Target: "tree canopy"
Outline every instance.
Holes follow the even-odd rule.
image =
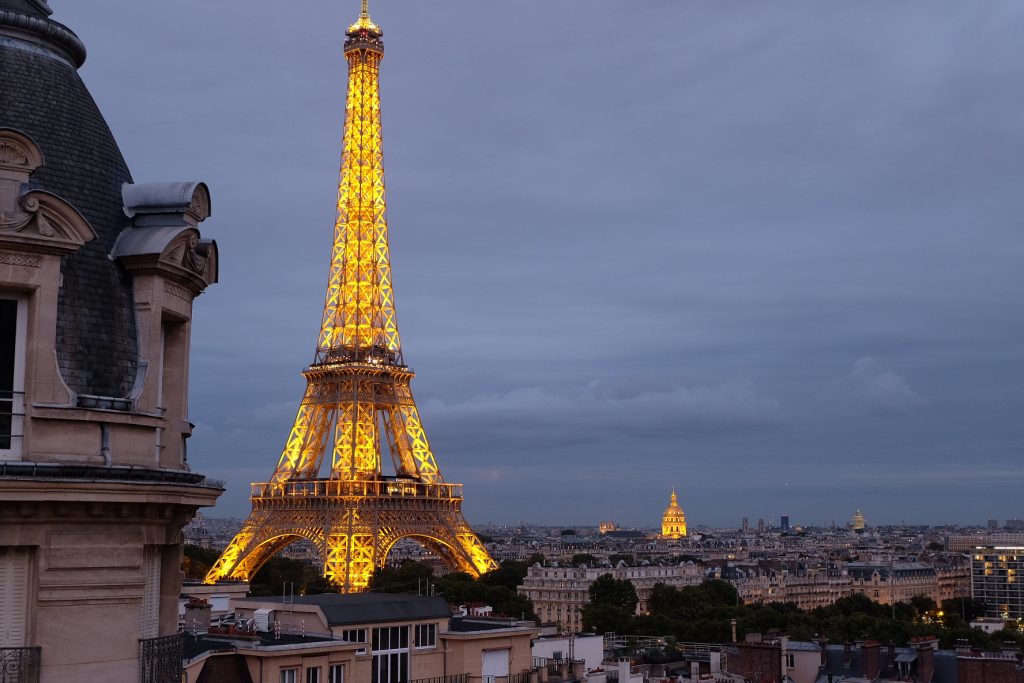
[[[607,632],[622,632],[623,627],[631,623],[638,603],[638,597],[631,581],[623,579],[615,579],[610,573],[602,575],[593,581],[589,589],[590,601],[582,611],[583,625],[585,630],[592,629],[600,633]]]
[[[476,579],[462,572],[454,572],[437,577],[429,565],[407,559],[397,567],[386,567],[375,571],[368,586],[370,591],[398,593],[416,593],[418,589],[424,594],[441,595],[452,604],[481,603],[488,604],[498,613],[517,618],[536,619],[531,600],[517,593],[516,589],[526,574],[530,562],[503,561],[498,568]]]
[[[969,599],[946,600],[940,605],[923,596],[895,605],[882,605],[860,594],[844,597],[827,606],[803,612],[793,603],[738,604],[736,590],[724,581],[708,581],[698,585],[679,589],[661,584],[654,586],[648,601],[648,614],[624,619],[609,630],[640,635],[672,636],[681,641],[726,642],[731,638],[730,619],[736,619],[739,638],[748,633],[784,632],[796,641],[823,637],[833,642],[853,641],[868,638],[903,646],[916,636],[936,636],[944,648],[953,647],[960,638],[984,649],[998,649],[1004,640],[1013,640],[1024,646],[1024,632],[1004,631],[990,636],[979,630],[969,628],[969,619],[984,613],[984,606]]]

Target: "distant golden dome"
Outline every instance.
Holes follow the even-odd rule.
[[[852,522],[852,529],[855,531],[863,531],[866,526],[866,521],[864,516],[859,509],[858,509],[853,517]]]
[[[662,520],[662,538],[676,539],[687,536],[687,531],[685,513],[678,503],[676,492],[673,486],[670,502],[663,515]]]

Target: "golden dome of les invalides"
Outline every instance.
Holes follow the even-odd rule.
[[[670,502],[662,517],[662,531],[661,535],[663,538],[676,539],[687,536],[687,531],[685,513],[678,503],[676,492],[673,486]]]

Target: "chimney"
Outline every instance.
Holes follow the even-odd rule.
[[[212,608],[205,599],[190,597],[185,606],[185,631],[190,632],[204,633],[208,632],[211,625],[211,616]]]
[[[934,672],[934,651],[931,641],[922,641],[917,643],[916,647],[917,653],[917,665],[918,679],[920,683],[931,683]]]
[[[628,659],[620,659],[617,666],[618,672],[618,681],[630,681],[631,665],[631,661]]]
[[[880,644],[876,641],[870,640],[863,643],[861,647],[862,656],[863,676],[869,680],[874,680],[880,677],[881,671],[881,661]]]

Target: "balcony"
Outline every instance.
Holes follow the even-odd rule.
[[[253,483],[251,489],[251,498],[256,499],[288,499],[292,500],[304,498],[380,498],[403,499],[428,499],[458,501],[462,500],[462,484],[435,483],[431,484],[399,478],[386,478],[378,480],[347,481],[324,479]]]
[[[20,648],[0,648],[0,683],[37,683],[40,679],[40,670],[41,648],[37,647],[24,647]]]
[[[140,639],[140,683],[181,683],[183,671],[183,654],[184,636],[181,632],[168,636],[144,639]]]

